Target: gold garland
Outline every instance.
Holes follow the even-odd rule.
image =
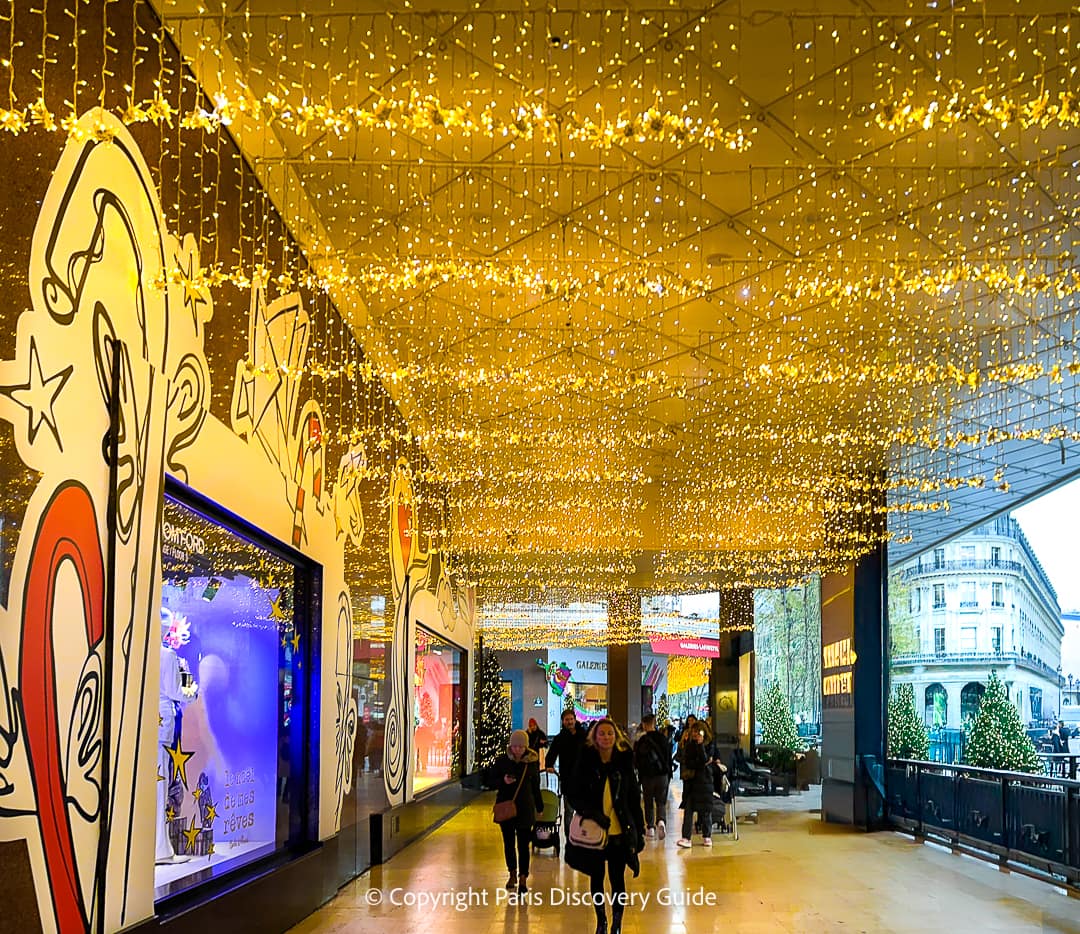
[[[497,115],[495,102],[479,105],[452,105],[410,87],[408,97],[398,99],[382,97],[370,107],[341,106],[307,100],[297,105],[269,92],[260,98],[244,88],[232,95],[215,93],[213,110],[198,107],[182,112],[159,93],[141,102],[131,101],[118,116],[127,125],[142,123],[177,125],[182,129],[215,133],[245,115],[264,125],[277,124],[299,135],[331,133],[339,137],[365,128],[408,133],[427,131],[486,136],[494,140],[528,141],[535,138],[554,144],[561,136],[602,152],[639,143],[669,143],[679,148],[696,144],[709,151],[718,148],[745,153],[757,128],[726,130],[719,120],[691,116],[685,108],[677,113],[654,105],[637,114],[625,110],[613,119],[552,111],[542,103],[514,105],[506,116]],[[88,131],[77,129],[78,117],[73,111],[58,117],[41,96],[25,108],[0,108],[0,128],[16,135],[34,127],[82,138]],[[113,138],[103,125],[89,132],[102,140]]]
[[[981,285],[994,294],[1010,292],[1018,296],[1032,296],[1046,292],[1053,293],[1059,300],[1074,295],[1080,290],[1076,269],[1070,266],[1052,275],[1034,266],[1011,267],[961,262],[936,271],[906,269],[896,264],[888,274],[848,280],[825,276],[804,278],[777,291],[778,300],[789,302],[803,301],[854,302],[865,300],[880,300],[894,296],[923,294],[938,298],[950,296],[966,286]],[[1063,254],[1054,261],[1072,262],[1072,254]]]
[[[934,97],[924,105],[914,104],[915,94],[906,90],[898,101],[881,103],[875,109],[875,121],[879,127],[900,134],[914,127],[926,130],[938,127],[949,128],[968,121],[1004,130],[1013,125],[1026,129],[1033,127],[1071,129],[1080,128],[1080,96],[1071,91],[1061,91],[1055,96],[1045,90],[1036,96],[1025,100],[1016,100],[1005,96],[993,97],[980,90],[974,100],[966,99],[967,91],[962,87],[956,87],[948,97]]]

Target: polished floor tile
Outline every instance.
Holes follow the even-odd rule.
[[[696,837],[690,850],[676,848],[677,832],[663,841],[649,840],[639,878],[628,880],[634,901],[623,917],[625,934],[703,934],[707,932],[858,932],[1020,934],[1024,932],[1080,932],[1080,899],[1042,882],[893,833],[866,834],[822,823],[815,810],[819,799],[810,793],[783,799],[740,800],[740,840],[717,834],[709,850]],[[594,927],[592,908],[578,901],[588,891],[587,880],[547,852],[533,854],[529,898],[519,901],[501,889],[506,880],[499,831],[490,821],[490,796],[485,796],[420,841],[343,888],[337,898],[293,929],[293,934],[326,934],[330,932],[508,934],[542,931],[546,934],[588,934]]]

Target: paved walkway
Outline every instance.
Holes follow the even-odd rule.
[[[866,834],[822,823],[817,813],[818,795],[806,794],[776,799],[741,799],[739,811],[757,811],[758,821],[742,820],[739,841],[717,834],[713,848],[677,849],[673,833],[664,842],[649,841],[640,878],[628,880],[636,902],[625,911],[626,934],[702,934],[706,932],[938,932],[942,934],[1048,932],[1080,932],[1080,900],[1053,886],[893,833]],[[526,934],[591,934],[595,923],[591,907],[566,904],[588,890],[587,880],[545,851],[533,855],[530,904],[516,904],[507,898],[500,834],[490,819],[490,795],[486,795],[419,842],[343,888],[335,900],[292,930],[296,934],[355,931],[376,934]],[[445,903],[452,899],[469,900],[459,911]]]

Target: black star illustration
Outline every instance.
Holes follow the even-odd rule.
[[[56,400],[73,371],[73,366],[68,366],[45,379],[37,348],[33,337],[31,337],[29,373],[25,384],[13,386],[0,387],[0,392],[28,411],[28,425],[29,439],[32,444],[43,423],[48,427],[56,442],[59,449],[63,450],[54,411]]]

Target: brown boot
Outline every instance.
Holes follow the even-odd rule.
[[[518,886],[518,877],[516,871],[510,871],[508,879],[505,887],[507,891],[512,891]]]

